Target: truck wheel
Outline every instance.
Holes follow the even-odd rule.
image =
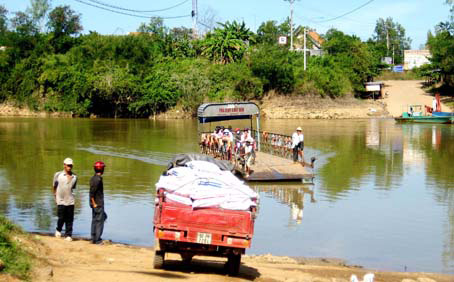
[[[154,269],[162,269],[164,265],[164,259],[165,253],[161,251],[155,251],[155,254],[153,263]]]
[[[241,261],[241,254],[237,255],[236,255],[233,254],[228,256],[227,267],[228,274],[232,276],[237,276],[239,272]]]

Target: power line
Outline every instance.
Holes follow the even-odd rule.
[[[362,8],[368,5],[374,1],[376,0],[370,0],[365,3],[354,9],[341,15],[326,20],[318,21],[320,23],[331,21],[333,21],[348,15],[353,13]]]
[[[335,15],[328,13],[325,12],[327,11],[323,11],[313,7],[308,7],[307,5],[303,7],[305,8],[304,9],[313,11],[314,12],[318,14],[323,15],[330,17],[332,17]],[[375,23],[367,22],[360,21],[355,19],[344,17],[344,20],[346,20],[358,23],[364,24],[371,25],[375,26]],[[318,18],[321,20],[322,20],[322,18]],[[312,19],[316,19],[315,17]]]
[[[175,8],[184,4],[190,0],[185,0],[174,5],[169,7],[160,9],[152,10],[138,10],[130,9],[118,6],[113,5],[97,0],[88,0],[88,1],[107,7],[120,10],[131,12],[145,13],[152,12],[160,12],[169,10]]]
[[[299,16],[301,15],[296,14],[296,17],[303,21],[307,21],[312,23],[315,25],[313,26],[314,28],[318,27],[322,27],[326,29],[328,29],[335,28],[335,27],[331,25],[331,26],[324,25],[314,21],[312,19],[305,17]],[[341,30],[347,32],[345,33],[355,34],[358,32],[348,29],[343,29]],[[365,28],[367,27],[365,26],[361,26]]]
[[[162,19],[173,19],[180,18],[191,17],[191,15],[170,16],[166,17],[156,16],[149,16],[139,15],[123,12],[114,10],[100,6],[90,3],[80,0],[74,0],[76,1],[83,4],[97,8],[115,13],[123,15],[131,16],[141,18],[145,18],[149,19],[154,17],[158,17]]]

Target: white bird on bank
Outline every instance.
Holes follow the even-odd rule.
[[[353,274],[350,279],[350,282],[373,282],[374,280],[374,275],[373,273],[369,273],[365,275],[364,276],[362,281],[360,281],[358,280],[357,276]]]

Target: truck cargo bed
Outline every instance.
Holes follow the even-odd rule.
[[[158,206],[155,211],[155,217],[154,222],[156,238],[163,240],[169,240],[230,247],[248,248],[253,234],[254,224],[254,211],[238,211],[215,208],[192,209],[192,207],[178,203],[172,202],[159,201]]]

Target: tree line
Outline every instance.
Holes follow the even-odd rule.
[[[375,34],[365,43],[357,36],[346,34],[338,29],[330,29],[323,37],[323,56],[309,56],[307,71],[303,69],[303,52],[289,51],[289,45],[278,45],[278,36],[289,36],[290,24],[288,19],[281,23],[270,21],[262,23],[256,32],[251,31],[244,23],[235,21],[222,23],[201,38],[193,38],[191,28],[167,28],[161,18],[151,18],[148,23],[142,23],[133,35],[103,35],[92,31],[82,35],[81,15],[67,6],[50,7],[48,0],[31,0],[30,8],[23,12],[9,13],[5,6],[0,6],[0,96],[0,102],[9,102],[37,110],[70,112],[79,116],[97,115],[102,116],[145,117],[159,113],[177,105],[189,112],[194,112],[199,104],[208,101],[237,100],[259,100],[270,91],[280,95],[309,95],[335,98],[364,91],[364,82],[369,81],[384,68],[381,58],[389,55],[393,47],[396,63],[401,63],[404,49],[409,47],[410,39],[405,37],[405,29],[392,19],[378,19]],[[305,27],[299,26],[295,28],[296,42]]]
[[[434,76],[443,82],[444,86],[447,86],[451,91],[454,87],[454,0],[446,0],[446,4],[450,7],[451,15],[449,19],[440,23],[434,28],[434,32],[429,32],[427,44],[430,50],[432,56],[431,60],[431,64],[424,67],[424,70],[428,76]]]

